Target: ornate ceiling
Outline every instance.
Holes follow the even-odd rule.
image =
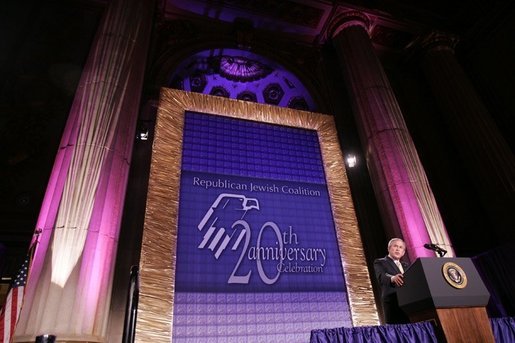
[[[341,13],[358,10],[367,14],[371,21],[370,33],[375,44],[385,49],[402,49],[418,34],[428,29],[422,24],[404,20],[393,19],[392,15],[380,10],[367,8],[363,6],[335,1],[304,1],[284,0],[280,1],[270,0],[256,1],[250,0],[242,1],[174,0],[165,2],[165,9],[166,17],[171,18],[188,16],[193,20],[202,18],[230,23],[244,21],[251,23],[253,29],[285,34],[291,36],[293,40],[316,45],[325,43],[330,37],[334,22]]]
[[[317,108],[307,90],[297,77],[280,65],[265,58],[248,51],[239,49],[213,49],[200,52],[184,60],[172,76],[167,86],[173,88],[235,99],[255,102],[303,110],[316,111]]]
[[[511,4],[511,0],[467,1],[428,0],[421,1],[403,0],[280,0],[161,0],[161,9],[167,19],[179,17],[185,18],[227,22],[246,21],[251,23],[253,29],[286,34],[308,44],[322,44],[331,36],[330,28],[341,13],[356,10],[366,14],[371,20],[370,33],[373,41],[379,51],[399,50],[404,48],[416,37],[431,30],[440,30],[465,36],[481,34],[487,26],[492,30],[492,19],[502,21]]]

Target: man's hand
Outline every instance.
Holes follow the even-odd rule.
[[[404,275],[400,273],[391,277],[391,282],[398,287],[401,287],[404,283],[403,276]]]

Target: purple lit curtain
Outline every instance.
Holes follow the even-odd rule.
[[[495,340],[496,343],[510,343],[515,342],[515,317],[507,317],[505,318],[491,318],[490,320]]]
[[[107,341],[114,267],[124,200],[147,54],[153,20],[154,0],[114,0],[109,2],[83,70],[49,183],[36,227],[43,229],[37,246],[22,308],[14,337],[14,341],[34,341],[34,337],[43,333],[51,333],[66,341]]]
[[[388,343],[393,342],[400,343],[404,342],[408,343],[415,342],[422,343],[437,342],[435,326],[433,322],[428,321],[416,323],[380,326],[371,326],[344,328],[338,328],[315,330],[311,331],[310,343],[365,343],[369,342],[380,343]],[[515,317],[506,317],[502,318],[491,318],[490,321],[494,337],[496,343],[510,343],[515,342]]]
[[[311,333],[310,343],[343,343],[347,342],[358,343],[366,343],[370,342],[379,343],[386,343],[395,342],[400,343],[404,342],[409,343],[415,342],[424,343],[438,342],[436,336],[433,322],[421,322],[420,323],[378,326],[369,326],[345,328],[338,328],[318,330],[313,330]]]
[[[509,261],[515,261],[515,242],[513,242],[481,254],[472,258],[472,260],[485,285],[488,289],[491,296],[490,301],[487,307],[488,313],[490,317],[511,317],[515,316],[515,280],[515,264]]]

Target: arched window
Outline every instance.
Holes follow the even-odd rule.
[[[309,92],[295,75],[279,64],[268,59],[248,51],[235,49],[209,49],[194,54],[181,63],[169,79],[167,86],[172,88],[253,102],[310,111],[316,111],[316,106]]]

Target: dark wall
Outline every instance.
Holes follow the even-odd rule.
[[[438,203],[442,215],[458,255],[463,256],[473,256],[505,244],[514,242],[515,212],[512,210],[515,204],[515,189],[507,187],[499,187],[494,193],[507,200],[497,205],[504,208],[498,211],[509,215],[493,218],[485,203],[485,196],[476,185],[477,181],[472,178],[452,137],[454,131],[445,124],[445,113],[441,111],[422,73],[417,59],[409,59],[400,64],[388,68],[389,76],[403,111],[406,121],[411,132]],[[515,66],[512,62],[515,58],[515,46],[507,42],[515,41],[515,6],[497,6],[470,27],[459,28],[460,41],[456,48],[456,58],[465,71],[470,82],[488,110],[488,115],[497,125],[498,135],[509,144],[512,154],[514,150],[515,114],[515,98],[513,94],[515,90]],[[495,170],[491,170],[491,177],[495,177]]]
[[[69,0],[64,7],[63,1],[23,1],[7,0],[0,5],[0,80],[0,241],[6,247],[4,268],[0,270],[0,275],[12,276],[22,263],[35,227],[41,204],[64,126],[83,65],[89,51],[90,44],[102,13],[102,7]]]

